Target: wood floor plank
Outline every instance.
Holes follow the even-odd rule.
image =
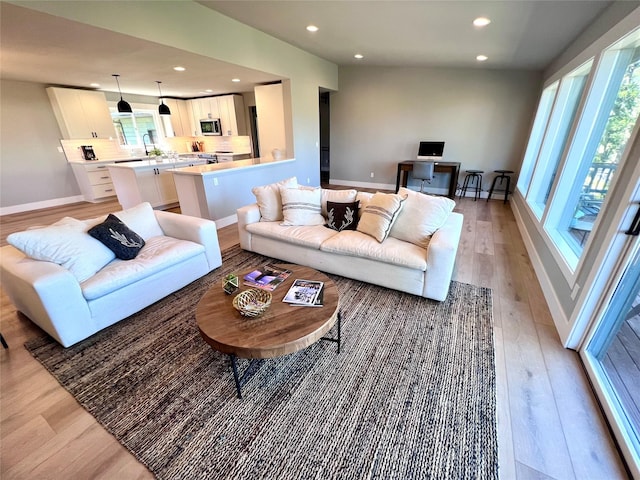
[[[623,464],[615,453],[615,444],[608,436],[607,425],[601,415],[595,415],[591,413],[599,408],[596,400],[591,394],[591,387],[585,376],[578,354],[574,351],[563,348],[556,330],[552,325],[536,325],[554,397],[575,473],[577,478],[625,479],[626,475]]]
[[[499,467],[500,477],[505,479],[516,478],[516,470],[511,421],[511,414],[509,406],[509,396],[507,378],[507,360],[505,357],[503,334],[501,327],[494,327],[494,339],[496,374],[496,410],[498,429],[498,439]]]

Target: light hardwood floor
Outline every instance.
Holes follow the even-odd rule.
[[[466,198],[458,201],[456,210],[465,215],[464,227],[453,280],[493,288],[500,474],[501,479],[621,479],[628,478],[590,388],[577,354],[562,347],[509,206],[499,201],[476,201]],[[16,310],[2,292],[0,329],[11,347],[0,352],[0,479],[124,479],[153,478],[152,474],[94,420],[21,345],[42,332]],[[79,204],[0,218],[0,244],[6,244],[6,234],[34,225],[48,224],[66,215],[87,218],[120,209],[115,201],[101,204]],[[231,225],[218,231],[222,250],[238,242],[236,225]]]

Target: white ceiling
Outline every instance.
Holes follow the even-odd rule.
[[[438,1],[296,1],[203,1],[199,3],[339,65],[388,66],[432,66],[542,70],[613,2],[596,0],[545,1],[541,0],[460,1],[456,0]],[[0,1],[0,74],[1,78],[88,88],[90,83],[98,82],[104,90],[117,91],[112,74],[118,72],[123,92],[157,96],[156,80],[162,80],[162,93],[167,96],[188,97],[252,90],[254,84],[278,80],[274,75],[240,67],[180,50],[38,12]],[[473,19],[481,15],[491,18],[492,24],[481,30],[472,26]],[[182,73],[173,72],[166,67],[179,64],[199,65]],[[488,55],[489,60],[481,64],[475,61],[476,54]],[[312,35],[305,28],[311,22],[320,28]],[[244,81],[235,85],[229,81],[235,76]],[[364,60],[354,60],[354,53],[364,54]]]

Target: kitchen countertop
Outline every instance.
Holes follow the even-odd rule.
[[[201,165],[171,169],[169,171],[174,174],[181,175],[202,176],[213,175],[229,171],[235,171],[241,169],[253,168],[273,164],[277,164],[295,161],[295,158],[276,160],[271,159],[273,158],[250,158],[252,159],[239,160],[231,162],[227,162],[212,164]]]

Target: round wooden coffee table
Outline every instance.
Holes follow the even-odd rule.
[[[308,267],[289,264],[277,264],[292,271],[291,275],[272,292],[272,302],[267,311],[258,317],[253,318],[241,315],[232,305],[234,296],[244,290],[251,288],[243,285],[233,294],[227,295],[220,284],[213,285],[205,294],[197,306],[196,319],[199,330],[204,340],[215,350],[229,355],[233,372],[238,397],[242,398],[241,387],[255,371],[263,359],[281,356],[295,352],[307,347],[321,339],[337,343],[340,353],[340,328],[341,316],[339,308],[339,296],[335,285],[330,278],[318,271]],[[322,307],[293,306],[281,301],[295,279],[315,280],[324,282]],[[253,359],[243,374],[239,376],[235,357]],[[323,336],[338,322],[337,335],[334,339]],[[240,281],[247,272],[238,273]]]

